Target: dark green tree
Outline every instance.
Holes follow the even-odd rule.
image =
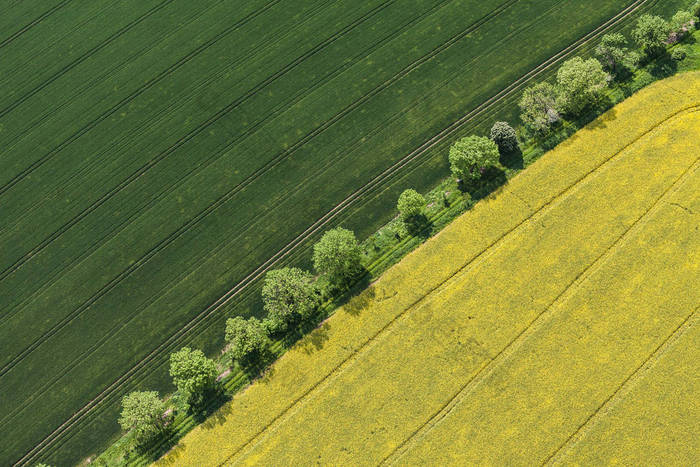
[[[119,423],[124,430],[133,432],[135,441],[140,445],[145,444],[155,439],[163,433],[169,420],[164,414],[166,409],[165,403],[160,398],[157,392],[153,391],[135,391],[123,397],[122,402],[122,411],[119,419]]]
[[[518,147],[518,143],[516,131],[506,122],[495,122],[490,131],[490,138],[496,143],[501,153],[509,153],[516,150]]]
[[[605,68],[614,73],[618,71],[619,66],[624,63],[625,59],[629,53],[629,49],[626,47],[627,41],[623,35],[619,33],[610,33],[605,35],[601,38],[601,42],[596,46],[595,53]]]
[[[556,106],[556,89],[550,84],[546,82],[542,82],[525,89],[519,103],[521,119],[527,128],[536,133],[541,135],[547,133],[553,124],[560,120],[560,116]]]
[[[308,317],[317,309],[320,299],[320,291],[311,274],[298,268],[289,267],[270,271],[266,275],[263,285],[262,292],[264,307],[267,312],[266,325],[271,332],[278,332],[286,330],[289,325]]]
[[[232,361],[238,361],[241,365],[246,366],[252,363],[259,357],[266,347],[268,343],[268,338],[261,322],[253,316],[247,320],[240,316],[227,319],[225,333],[225,339],[227,343],[227,352]]]
[[[558,107],[568,113],[579,116],[585,109],[598,104],[604,96],[608,83],[608,76],[603,69],[599,61],[593,58],[584,60],[578,56],[563,63],[557,73],[558,95]]]
[[[402,219],[405,222],[410,221],[421,214],[422,215],[425,204],[425,198],[414,189],[405,189],[398,198],[397,207]]]
[[[498,145],[488,138],[476,136],[470,136],[457,141],[451,148],[449,152],[449,161],[451,166],[451,170],[454,176],[463,180],[476,180],[480,179],[487,168],[494,166],[498,163],[499,157]]]
[[[186,408],[197,407],[203,403],[206,392],[214,388],[217,375],[217,370],[215,362],[205,356],[201,350],[192,350],[188,346],[170,355],[170,374],[173,379],[173,382],[177,388],[179,399]]]
[[[327,231],[319,241],[314,245],[313,252],[313,261],[316,272],[326,277],[333,286],[344,286],[361,271],[361,250],[353,232],[339,227],[334,229]]]
[[[645,14],[639,18],[636,27],[632,33],[632,37],[638,45],[647,56],[652,57],[659,55],[665,48],[665,44],[668,39],[671,32],[671,27],[662,17]]]

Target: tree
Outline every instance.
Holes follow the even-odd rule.
[[[668,39],[671,29],[668,23],[661,17],[645,14],[639,18],[636,28],[632,31],[632,37],[647,56],[652,57],[657,55],[664,50],[666,40]]]
[[[201,350],[192,350],[188,346],[170,355],[170,374],[177,389],[183,403],[188,407],[200,405],[203,401],[205,393],[214,387],[217,375],[217,371],[215,362],[205,356]]]
[[[516,131],[506,122],[495,122],[490,131],[490,139],[495,142],[501,152],[506,153],[510,153],[518,148],[518,143]]]
[[[255,358],[259,356],[266,346],[268,342],[268,338],[261,322],[257,319],[252,317],[247,320],[240,316],[227,319],[225,333],[225,339],[228,344],[228,353],[232,360],[238,361],[244,366],[253,362]]]
[[[604,67],[613,72],[617,71],[619,65],[623,63],[629,52],[628,48],[626,46],[627,41],[623,35],[619,33],[610,33],[603,36],[599,45],[596,47],[595,52],[600,59]]]
[[[692,12],[688,11],[680,10],[673,16],[669,23],[669,25],[671,32],[670,42],[675,42],[679,40],[689,31],[694,27],[698,20],[698,19]]]
[[[557,80],[559,96],[558,105],[562,110],[574,115],[578,115],[585,109],[600,102],[608,82],[608,76],[603,70],[599,61],[593,58],[586,60],[576,57],[564,62],[557,72]]]
[[[332,284],[337,286],[342,285],[359,273],[361,266],[361,253],[359,245],[353,232],[339,227],[326,232],[320,240],[314,245],[313,252],[313,261],[315,270],[319,273],[327,277]]]
[[[546,82],[542,82],[530,87],[525,90],[519,103],[521,120],[531,130],[537,133],[542,134],[547,133],[553,124],[557,122],[560,118],[559,114],[556,108],[556,89],[550,84]]]
[[[418,192],[412,189],[405,189],[398,198],[397,206],[399,213],[404,221],[409,221],[422,213],[425,205],[425,198]]]
[[[449,160],[451,167],[452,173],[457,177],[464,180],[479,180],[486,168],[496,165],[498,163],[499,153],[496,143],[485,137],[473,136],[469,136],[458,141],[452,146],[449,152]]]
[[[270,271],[266,274],[262,290],[264,307],[268,314],[266,323],[272,332],[284,331],[288,325],[300,319],[304,319],[313,313],[319,304],[320,292],[311,274],[298,268],[283,268]]]
[[[144,444],[156,438],[164,431],[168,421],[167,417],[164,417],[165,408],[165,404],[160,398],[157,392],[153,391],[135,391],[123,397],[122,402],[122,411],[119,419],[119,423],[124,430],[133,432],[137,443]]]

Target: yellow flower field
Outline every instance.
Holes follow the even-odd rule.
[[[697,377],[669,386],[668,378],[654,376],[665,371],[678,380],[698,369],[686,363],[698,346],[696,310],[700,301],[699,168],[697,143],[700,133],[700,74],[683,74],[653,85],[620,104],[541,159],[390,270],[380,280],[279,360],[266,377],[239,394],[214,417],[193,431],[159,463],[177,465],[260,464],[268,465],[329,464],[443,464],[496,463],[529,464],[537,462],[594,463],[642,459],[654,445],[634,442],[635,437],[649,432],[627,424],[653,423],[657,441],[678,463],[698,462],[692,443],[697,439]],[[646,387],[671,387],[696,397],[685,406],[662,391],[645,391]],[[665,433],[683,433],[670,441]],[[667,432],[663,419],[674,420]]]

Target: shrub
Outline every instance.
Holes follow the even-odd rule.
[[[227,343],[227,353],[231,359],[239,362],[244,366],[253,362],[261,353],[265,348],[268,342],[267,336],[261,322],[257,319],[252,317],[247,320],[240,316],[229,318],[226,323],[225,334],[225,339]]]
[[[495,122],[490,131],[490,139],[495,142],[501,152],[505,153],[509,153],[516,150],[518,147],[518,143],[516,131],[506,122]]]
[[[125,430],[134,433],[134,438],[137,444],[142,445],[147,443],[153,440],[163,433],[169,419],[163,415],[166,408],[164,403],[160,398],[157,392],[153,391],[135,391],[123,397],[122,402],[122,409],[119,421],[120,426]]]
[[[457,177],[464,180],[479,180],[486,168],[496,165],[498,163],[499,155],[498,148],[496,144],[487,137],[469,136],[458,141],[452,146],[449,152],[449,160],[451,167],[452,173]]]
[[[671,57],[673,60],[680,61],[685,59],[687,55],[687,53],[685,49],[680,47],[675,47],[671,53]]]
[[[632,31],[632,36],[640,48],[650,57],[658,55],[664,50],[666,40],[668,39],[671,29],[668,23],[661,17],[645,14],[639,18],[636,28]]]
[[[402,192],[398,199],[397,206],[399,213],[404,221],[409,221],[422,213],[425,205],[425,198],[418,192],[412,189],[407,189]]]
[[[264,308],[268,314],[265,325],[271,332],[285,331],[290,324],[306,318],[314,312],[319,304],[320,294],[318,287],[311,274],[298,268],[283,268],[270,271],[266,274],[262,290]]]
[[[628,49],[626,46],[627,41],[623,35],[619,33],[610,33],[603,36],[600,43],[595,49],[595,53],[599,58],[604,67],[612,72],[616,72],[620,64],[624,64],[625,58],[628,54]]]
[[[314,246],[313,251],[313,261],[315,270],[320,274],[326,277],[333,286],[343,286],[360,272],[361,268],[361,250],[353,232],[339,227],[328,231],[323,236]]]
[[[698,1],[691,7],[691,11],[695,17],[700,17],[700,1]]]
[[[519,105],[521,111],[520,115],[521,119],[527,128],[539,134],[546,134],[554,123],[561,119],[556,108],[556,90],[550,83],[542,82],[528,88],[523,93]]]
[[[209,390],[213,388],[217,377],[217,370],[214,361],[206,357],[201,350],[192,350],[188,346],[170,355],[170,374],[177,389],[179,398],[184,406],[187,408],[199,406],[204,400],[204,394]]]
[[[599,61],[593,58],[584,60],[578,56],[563,63],[557,73],[557,79],[559,99],[559,108],[573,115],[580,115],[586,108],[596,105],[601,101],[608,83],[608,76],[603,70]]]

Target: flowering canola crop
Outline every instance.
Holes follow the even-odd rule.
[[[267,376],[234,397],[219,413],[186,436],[160,463],[166,465],[271,464],[453,464],[608,463],[622,459],[624,463],[653,458],[690,464],[698,460],[692,441],[697,438],[697,413],[675,404],[677,394],[695,398],[700,384],[689,361],[698,348],[697,311],[700,300],[700,241],[698,215],[700,208],[700,165],[697,144],[700,133],[700,74],[683,74],[653,85],[621,103],[545,156],[390,270],[378,282],[340,310],[275,364]],[[634,442],[643,436],[651,442]]]

